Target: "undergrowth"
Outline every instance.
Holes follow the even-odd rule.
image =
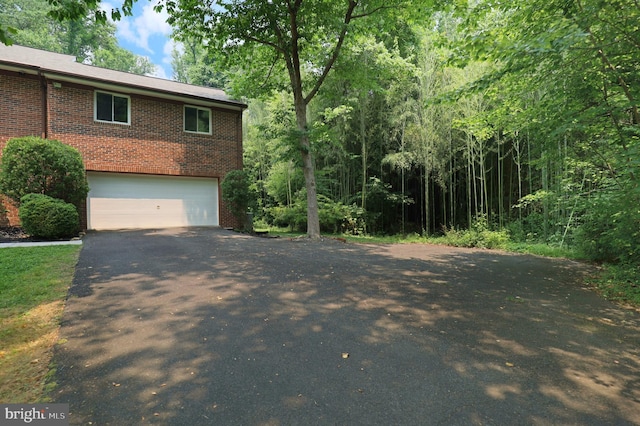
[[[601,275],[592,282],[601,294],[606,298],[613,301],[626,303],[640,308],[640,266],[627,264],[605,264]]]

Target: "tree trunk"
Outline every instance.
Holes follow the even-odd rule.
[[[308,132],[306,104],[300,93],[300,96],[295,96],[295,107],[297,127],[299,134],[300,149],[303,165],[303,170],[307,195],[307,235],[309,238],[316,239],[320,237],[319,217],[315,176],[315,170],[313,158]]]
[[[362,175],[361,188],[361,208],[366,211],[367,179],[368,181],[367,167],[368,157],[367,146],[365,114],[367,103],[366,95],[364,98],[360,100],[360,128],[361,154]]]
[[[517,171],[518,189],[518,204],[522,198],[523,188],[522,170],[521,149],[520,140],[517,134],[514,141],[514,145]],[[522,222],[522,208],[518,208],[518,213],[519,221]]]
[[[474,191],[475,185],[474,181],[475,181],[474,171],[472,169],[472,157],[470,137],[471,136],[467,135],[466,145],[467,155],[467,200],[468,204],[467,209],[467,221],[468,229],[471,229],[472,221],[472,191]]]

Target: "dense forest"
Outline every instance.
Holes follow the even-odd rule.
[[[502,232],[514,241],[535,241],[577,248],[590,259],[640,265],[640,113],[637,106],[640,95],[640,6],[633,0],[528,0],[445,2],[272,1],[229,1],[209,10],[200,1],[161,1],[157,7],[167,9],[180,48],[174,52],[174,79],[193,84],[223,87],[234,97],[248,100],[244,142],[244,164],[249,180],[255,224],[281,226],[303,231],[308,227],[309,189],[316,191],[320,227],[323,232],[436,235],[462,229],[486,229]],[[0,0],[0,17],[5,18],[10,0]],[[91,32],[95,22],[88,17],[81,23]],[[40,37],[35,28],[25,32]]]
[[[421,16],[394,15],[386,21],[373,15],[365,24],[374,31],[356,31],[346,40],[339,56],[317,96],[308,106],[309,134],[315,162],[321,227],[325,232],[441,234],[453,229],[478,227],[507,231],[510,239],[579,247],[591,259],[637,263],[640,255],[640,192],[637,179],[640,171],[638,96],[640,97],[640,5],[630,0],[477,1],[472,7],[442,10]],[[305,230],[306,186],[298,153],[294,100],[289,90],[260,81],[268,89],[248,101],[244,166],[253,184],[255,219],[260,223]],[[192,40],[175,66],[176,78],[195,84],[223,85],[236,96],[244,96],[248,84],[241,65],[225,73],[215,62],[223,60]]]

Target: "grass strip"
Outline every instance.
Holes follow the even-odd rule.
[[[74,272],[81,246],[67,246],[0,248],[0,403],[33,403],[43,401],[47,377],[50,373],[50,362],[57,339],[65,298],[72,281]]]

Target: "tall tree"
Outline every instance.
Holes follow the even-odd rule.
[[[637,160],[640,150],[640,85],[640,44],[637,27],[640,10],[635,0],[534,0],[527,2],[512,0],[498,3],[489,1],[477,2],[466,28],[470,48],[477,56],[489,59],[500,66],[474,87],[500,87],[501,105],[512,106],[493,112],[497,123],[517,123],[517,127],[507,125],[512,134],[526,135],[529,172],[529,192],[519,204],[530,209],[537,204],[542,216],[541,224],[545,234],[555,233],[563,243],[572,223],[582,224],[582,243],[609,256],[640,259],[639,229],[640,213],[636,206],[640,203],[639,164]],[[485,14],[500,13],[498,20],[477,19]],[[583,217],[575,221],[576,213],[581,207]],[[520,147],[516,147],[515,156],[521,161]]]
[[[176,81],[208,87],[225,88],[228,81],[225,71],[216,59],[207,53],[205,47],[198,41],[194,39],[183,37],[181,41],[178,45],[172,52],[172,67],[174,71],[173,77]]]
[[[289,89],[294,100],[300,154],[302,161],[307,193],[307,235],[312,238],[319,238],[320,232],[313,148],[310,141],[307,108],[318,93],[340,54],[344,41],[354,33],[371,31],[376,26],[356,25],[375,15],[381,21],[386,14],[406,13],[414,9],[414,16],[425,13],[424,7],[432,1],[387,0],[211,0],[203,2],[199,0],[163,0],[156,6],[156,10],[167,9],[170,23],[175,27],[179,38],[192,38],[204,41],[210,53],[219,55],[229,64],[241,64],[244,78],[235,78],[241,84],[245,95],[263,94],[275,89]],[[60,0],[47,0],[56,7],[53,13],[58,19],[77,19],[86,15],[87,10],[95,10],[97,19],[106,20],[107,13],[99,9],[101,0],[78,0],[71,2]],[[123,14],[131,14],[133,3],[137,0],[124,0],[121,8],[112,9],[111,17],[117,19]]]
[[[203,39],[210,52],[221,53],[227,64],[241,64],[245,78],[237,79],[246,95],[260,95],[271,89],[287,88],[293,95],[299,144],[298,148],[302,160],[307,196],[307,235],[316,239],[320,234],[313,146],[309,137],[308,105],[317,95],[340,54],[344,41],[352,34],[366,31],[366,25],[357,26],[357,22],[372,16],[395,12],[417,3],[403,0],[338,1],[314,0],[275,0],[267,2],[260,0],[220,0],[205,2],[194,0],[167,0],[159,7],[166,7],[170,17],[169,22],[176,27],[178,36]],[[283,73],[288,78],[282,79]]]

